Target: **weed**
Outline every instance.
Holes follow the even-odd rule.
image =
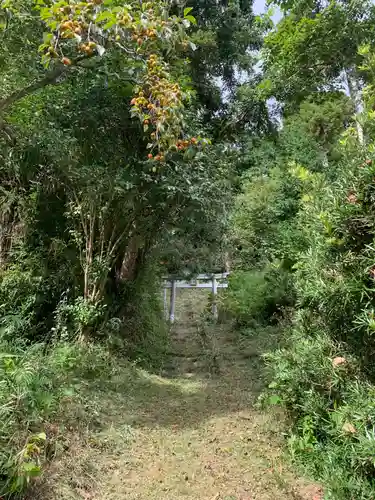
[[[54,445],[55,436],[51,429],[50,420],[56,418],[61,410],[61,406],[71,399],[78,396],[81,387],[88,378],[92,380],[97,376],[103,377],[111,371],[112,364],[108,355],[100,346],[60,343],[53,345],[49,351],[45,353],[45,345],[35,345],[28,347],[14,342],[10,344],[4,341],[0,345],[0,437],[0,495],[21,494],[32,480],[40,476],[48,452]]]

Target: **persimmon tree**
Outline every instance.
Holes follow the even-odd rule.
[[[213,2],[206,10],[201,2],[192,2],[186,7],[164,1],[149,2],[83,1],[6,0],[2,3],[3,27],[1,32],[3,52],[0,57],[0,114],[3,125],[0,137],[0,154],[2,159],[0,205],[6,208],[4,243],[0,248],[3,270],[15,263],[23,273],[47,276],[36,316],[43,319],[40,324],[34,321],[34,309],[25,332],[30,337],[44,336],[66,304],[89,307],[105,303],[113,312],[117,307],[119,292],[133,282],[156,254],[190,246],[190,251],[178,261],[200,261],[209,266],[225,230],[227,206],[230,200],[238,147],[231,147],[229,137],[245,128],[242,114],[235,128],[222,121],[235,107],[237,80],[231,82],[231,104],[218,100],[220,111],[205,100],[205,93],[198,90],[209,80],[219,93],[221,87],[215,81],[224,65],[228,74],[251,64],[252,58],[240,56],[260,45],[259,31],[251,11],[236,2],[230,7],[221,2],[219,14]],[[215,139],[215,147],[203,148],[209,138]],[[204,66],[204,77],[199,78],[198,66]],[[216,49],[209,53],[208,38]]]
[[[163,161],[170,148],[176,149],[184,138],[184,107],[191,97],[182,54],[189,45],[187,31],[191,25],[196,23],[190,8],[180,9],[180,15],[171,12],[171,3],[164,1],[142,2],[134,1],[124,4],[113,0],[75,1],[62,0],[50,2],[42,0],[20,4],[16,1],[6,0],[2,5],[5,22],[3,36],[6,41],[7,32],[13,23],[31,24],[42,37],[38,50],[44,69],[39,71],[40,77],[21,88],[16,89],[0,101],[0,111],[3,117],[11,105],[48,85],[60,83],[65,76],[77,69],[84,69],[106,65],[109,61],[108,54],[116,58],[116,70],[109,77],[131,78],[134,90],[134,96],[131,101],[133,115],[143,123],[145,133],[149,135],[149,158]],[[28,50],[29,42],[24,48]]]

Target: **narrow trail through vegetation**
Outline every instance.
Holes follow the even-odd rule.
[[[148,499],[167,500],[234,500],[315,499],[316,488],[294,480],[281,464],[280,457],[283,426],[281,415],[266,414],[253,407],[261,388],[261,362],[256,341],[238,339],[227,327],[220,326],[203,331],[191,317],[190,321],[178,322],[173,332],[173,354],[162,375],[155,375],[134,367],[123,367],[114,378],[93,392],[91,406],[82,409],[82,415],[90,413],[91,419],[84,432],[73,423],[77,415],[72,415],[72,434],[65,440],[71,444],[59,460],[55,460],[42,485],[38,485],[38,499],[53,500],[144,500]]]

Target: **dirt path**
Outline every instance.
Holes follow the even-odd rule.
[[[174,331],[173,355],[164,373],[158,376],[133,368],[123,371],[112,380],[104,391],[96,392],[86,412],[93,412],[90,427],[83,432],[81,427],[66,437],[67,449],[60,460],[55,460],[44,481],[33,498],[53,500],[252,500],[314,499],[317,491],[293,480],[280,464],[280,447],[282,440],[283,416],[261,412],[253,407],[261,389],[259,357],[253,341],[240,342],[225,328],[217,327],[213,333],[203,334],[194,326],[179,326]]]

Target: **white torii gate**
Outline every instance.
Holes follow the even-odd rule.
[[[164,308],[166,319],[169,317],[170,323],[174,323],[175,317],[175,312],[176,292],[177,288],[210,288],[212,291],[212,313],[215,320],[218,320],[217,293],[218,288],[228,288],[228,282],[227,278],[230,273],[226,272],[227,273],[215,274],[200,274],[194,278],[188,281],[187,279],[172,277],[164,277],[163,285],[164,291]],[[169,310],[168,311],[167,296],[167,289],[171,289]]]

